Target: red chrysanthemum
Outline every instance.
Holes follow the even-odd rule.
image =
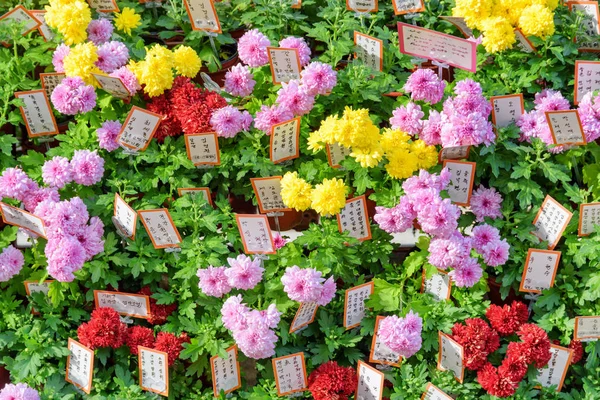
[[[313,396],[314,400],[347,400],[349,396],[355,392],[358,381],[355,370],[350,367],[344,367],[340,366],[334,361],[330,361],[321,365],[311,373],[308,379],[309,390]]]
[[[179,337],[178,337],[171,333],[165,332],[159,332],[157,336],[156,340],[154,344],[154,349],[167,353],[168,357],[168,362],[169,366],[173,365],[179,357],[180,353],[183,349],[182,344],[188,342],[189,344],[189,337],[184,333]]]
[[[528,319],[528,310],[525,304],[514,300],[511,305],[505,305],[501,307],[495,305],[491,305],[486,312],[486,315],[492,327],[502,336],[507,336],[516,332],[522,324],[526,323]]]
[[[161,144],[167,136],[175,137],[182,134],[182,130],[181,125],[172,108],[167,94],[163,94],[153,98],[147,103],[146,108],[150,111],[165,116],[158,127],[154,136],[155,140],[156,138]]]
[[[573,355],[571,360],[571,364],[575,364],[577,363],[582,359],[584,352],[583,346],[581,342],[577,340],[572,340],[568,347],[568,348],[573,350]],[[560,345],[560,341],[558,340],[552,340],[553,344]]]
[[[486,364],[488,355],[498,349],[500,344],[498,335],[486,322],[479,318],[465,320],[466,325],[456,323],[452,329],[453,334],[452,338],[464,347],[464,364],[467,369],[476,371],[481,368]]]
[[[510,342],[508,346],[507,352],[501,365],[498,369],[500,376],[505,376],[512,382],[518,385],[521,380],[525,377],[528,368],[527,357],[524,353],[524,348],[527,344],[520,342]]]
[[[125,342],[129,348],[131,354],[138,355],[138,346],[142,346],[150,348],[153,348],[155,340],[153,330],[149,328],[145,327],[137,326],[132,327],[128,328],[126,337]]]
[[[196,86],[189,78],[177,77],[173,87],[170,92],[171,106],[181,125],[183,132],[187,134],[199,133],[212,131],[210,119],[214,110],[225,107],[227,103],[225,99],[217,93],[202,89]]]
[[[482,387],[484,389],[490,394],[499,397],[507,397],[513,395],[518,387],[518,382],[515,384],[508,375],[499,374],[498,369],[488,362],[486,365],[477,372],[477,377],[478,381]]]
[[[161,305],[157,304],[157,300],[151,297],[152,296],[152,292],[148,286],[141,288],[141,290],[137,293],[141,294],[146,295],[150,297],[150,312],[151,314],[148,322],[153,325],[161,325],[167,322],[167,317],[171,315],[177,308],[176,304],[165,305]]]
[[[118,348],[124,344],[127,330],[126,326],[120,321],[119,314],[114,310],[110,308],[99,308],[93,311],[91,320],[87,323],[83,323],[78,329],[78,338],[80,342],[91,349],[102,347],[107,347]]]
[[[534,362],[537,369],[545,367],[551,358],[550,347],[550,341],[546,332],[538,326],[534,324],[523,324],[517,333],[520,339],[526,344],[525,348],[529,359],[528,363]]]

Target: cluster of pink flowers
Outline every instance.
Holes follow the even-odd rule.
[[[129,59],[129,51],[126,46],[126,45],[118,41],[110,41],[99,46],[97,51],[98,59],[95,64],[99,68],[106,73],[110,74],[117,69],[126,65]]]
[[[259,67],[267,64],[269,61],[267,49],[271,44],[269,38],[257,29],[252,29],[245,33],[240,39],[238,43],[238,52],[240,60],[245,64],[251,67]]]
[[[22,268],[24,264],[24,257],[21,251],[10,245],[4,249],[0,255],[0,282],[4,282],[10,280],[14,276],[18,274]]]
[[[120,146],[117,141],[117,139],[121,130],[122,126],[121,122],[117,120],[114,121],[108,120],[103,122],[101,127],[96,130],[98,140],[99,144],[99,147],[111,152],[119,148]]]
[[[283,247],[288,243],[288,240],[287,240],[281,236],[278,232],[274,232],[273,235],[273,239],[275,250],[278,250]]]
[[[255,359],[261,359],[271,357],[275,354],[275,346],[278,339],[274,331],[280,320],[281,313],[277,309],[275,304],[271,304],[266,310],[261,311],[250,309],[246,304],[242,303],[242,295],[236,295],[228,298],[224,303],[221,310],[223,325],[232,332],[233,337],[239,348],[247,357]]]
[[[422,320],[417,313],[413,313],[412,309],[403,319],[396,316],[389,316],[383,319],[379,326],[378,334],[385,345],[395,352],[406,358],[410,357],[420,350],[422,343],[421,333],[422,331]]]
[[[249,130],[253,120],[248,111],[241,111],[237,108],[231,105],[215,110],[213,113],[210,120],[211,125],[219,137],[231,138],[235,137],[240,132]]]
[[[15,384],[6,384],[0,392],[0,400],[40,400],[39,393],[34,389],[23,383],[19,383]]]
[[[217,267],[209,266],[207,269],[198,269],[197,274],[199,278],[199,287],[203,293],[209,296],[219,297],[230,292],[234,288],[242,290],[249,290],[254,288],[262,279],[264,269],[261,265],[261,260],[257,258],[253,260],[248,256],[242,254],[235,258],[228,258],[229,269],[225,266]]]
[[[481,186],[479,188],[473,191],[470,203],[471,211],[475,214],[477,222],[483,222],[486,216],[492,219],[498,218],[502,216],[501,210],[502,196],[497,192],[495,188],[485,188]]]
[[[250,95],[252,92],[256,83],[251,72],[250,72],[249,68],[241,64],[237,64],[228,71],[225,76],[224,88],[226,92],[233,96],[245,97]]]
[[[594,96],[592,92],[590,92],[583,97],[578,106],[578,112],[583,128],[587,143],[594,141],[600,137],[600,95]]]
[[[290,299],[296,301],[304,303],[305,302],[309,303],[314,302],[321,306],[327,305],[335,296],[336,288],[336,284],[332,276],[326,280],[322,277],[322,273],[312,268],[308,268],[302,269],[297,266],[293,266],[287,268],[281,279],[285,291]]]
[[[96,93],[93,86],[85,84],[83,80],[79,77],[67,77],[62,80],[62,82],[55,87],[51,95],[51,100],[56,110],[65,115],[74,115],[91,111],[96,105]]]
[[[104,173],[104,159],[98,155],[96,151],[82,150],[76,150],[70,162],[67,158],[59,156],[54,156],[51,160],[47,160],[42,167],[42,176],[44,183],[53,188],[61,189],[69,183],[74,182],[81,185],[89,186],[100,182]]]
[[[446,86],[446,82],[440,79],[436,73],[430,69],[417,69],[407,80],[404,86],[404,90],[411,95],[411,99],[415,101],[424,101],[432,104],[436,104],[442,100]]]
[[[97,46],[109,41],[114,30],[114,28],[110,20],[103,18],[99,18],[99,19],[91,21],[87,27],[88,39],[93,42]]]

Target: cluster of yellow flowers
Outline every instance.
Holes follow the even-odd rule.
[[[200,70],[201,66],[201,60],[195,51],[191,48],[187,46],[179,46],[176,50],[172,51],[165,47],[157,45],[147,50],[145,59],[138,62],[131,60],[127,66],[136,76],[140,84],[144,85],[144,91],[151,97],[159,96],[172,87],[174,79],[173,69],[175,69],[178,75],[192,78],[196,76]]]
[[[92,42],[88,42],[84,43],[78,44],[72,48],[69,53],[64,59],[64,71],[66,76],[72,77],[77,76],[84,80],[85,83],[97,87],[99,86],[97,80],[93,77],[92,73],[102,74],[102,72],[95,64],[98,59],[97,48]]]
[[[87,38],[87,30],[88,25],[92,19],[91,12],[87,2],[83,0],[49,0],[49,5],[45,7],[46,11],[44,18],[47,24],[51,27],[57,29],[59,33],[63,35],[64,41],[67,45],[78,44],[84,42]]]
[[[141,16],[135,12],[135,10],[126,6],[121,13],[116,13],[114,21],[116,29],[128,35],[131,35],[131,30],[136,28],[141,25]]]
[[[555,29],[553,12],[558,5],[558,0],[456,0],[456,6],[453,10],[453,16],[462,17],[470,28],[480,30],[483,35],[482,43],[488,52],[494,53],[511,48],[516,41],[515,28],[519,28],[525,36],[535,36],[543,38],[553,34]]]
[[[314,188],[307,182],[298,176],[297,172],[287,172],[283,177],[281,181],[281,196],[284,203],[287,207],[302,211],[312,208],[320,214],[326,216],[338,214],[344,208],[346,200],[346,187],[344,183],[341,179],[324,179],[321,184],[317,184]]]
[[[337,144],[351,149],[350,155],[365,168],[377,166],[384,156],[388,162],[385,167],[392,178],[401,179],[408,178],[417,170],[430,168],[438,163],[436,146],[429,146],[421,140],[412,140],[411,136],[399,130],[385,129],[382,135],[379,128],[373,124],[366,109],[353,110],[347,106],[342,117],[330,116],[325,119],[318,130],[311,133],[308,140],[308,148],[314,151],[322,150],[326,144]]]

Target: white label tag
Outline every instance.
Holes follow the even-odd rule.
[[[360,60],[367,66],[373,70],[378,71],[383,71],[383,41],[367,35],[354,31],[354,43],[357,48],[356,57]]]
[[[573,350],[551,344],[551,358],[547,366],[542,369],[538,369],[537,379],[543,387],[549,387],[555,385],[557,386],[557,392],[560,392],[572,357]]]
[[[305,327],[314,321],[318,307],[317,303],[301,303],[290,327],[289,333],[293,333]]]
[[[227,350],[228,358],[224,359],[218,356],[213,356],[210,360],[212,374],[213,388],[215,397],[218,397],[222,390],[227,394],[241,387],[241,382],[239,369],[239,365],[237,357],[237,346],[232,346]]]
[[[384,374],[376,369],[359,360],[357,369],[358,383],[355,395],[355,400],[380,400],[382,399],[384,384]]]
[[[193,30],[213,32],[218,33],[222,32],[218,16],[213,3],[211,0],[183,0],[192,25]]]
[[[150,302],[148,296],[142,295],[118,292],[104,291],[94,290],[95,306],[96,308],[105,307],[111,308],[124,316],[130,316],[138,318],[149,319],[150,317]]]
[[[579,31],[592,38],[600,34],[600,27],[599,22],[600,14],[597,1],[570,1],[566,3],[572,12],[579,12],[584,14],[584,19],[578,23],[580,23],[580,29]],[[580,50],[587,50],[596,51],[600,50],[600,43],[596,40],[593,39],[588,41],[584,41],[576,37],[576,41],[579,45]]]
[[[581,204],[580,207],[579,234],[579,236],[586,236],[594,232],[596,225],[600,225],[600,203],[589,203],[585,204]]]
[[[456,26],[459,31],[467,38],[475,36],[471,28],[469,28],[464,19],[465,18],[460,17],[448,16],[441,16],[440,18],[445,20]]]
[[[45,90],[41,89],[27,92],[16,92],[14,97],[21,99],[26,105],[19,107],[27,129],[29,137],[45,136],[58,134],[58,128],[53,114],[51,110],[47,95]]]
[[[330,166],[334,168],[338,168],[342,166],[340,164],[351,152],[351,150],[338,144],[326,145],[328,159]]]
[[[575,84],[574,103],[578,104],[587,93],[600,90],[600,61],[587,61],[577,60],[575,63]]]
[[[185,135],[186,147],[188,158],[193,162],[195,166],[206,165],[220,165],[220,156],[217,133],[211,132],[209,133],[205,133],[189,135]]]
[[[414,13],[424,11],[425,8],[423,0],[392,0],[392,3],[394,10],[395,15],[402,15],[410,13]]]
[[[369,219],[366,204],[366,196],[362,194],[362,196],[347,200],[345,206],[337,216],[339,230],[341,233],[347,231],[350,236],[362,241],[370,239],[371,235]]]
[[[121,99],[126,99],[130,97],[130,93],[120,78],[97,74],[92,74],[98,82],[103,90],[104,90],[110,94],[114,97]]]
[[[275,250],[270,227],[266,216],[262,215],[243,215],[237,214],[236,217],[238,227],[246,254],[275,254]]]
[[[91,392],[94,360],[94,351],[93,351],[75,340],[69,338],[68,343],[68,347],[70,354],[67,359],[66,381],[67,381],[79,388],[88,394]]]
[[[554,144],[561,145],[584,145],[587,143],[585,137],[578,112],[575,110],[570,110],[566,111],[560,111],[546,112],[547,121],[550,128]]]
[[[168,397],[169,389],[168,358],[168,354],[164,352],[155,350],[141,346],[138,346],[138,358],[140,373],[140,387],[145,390],[159,394]]]
[[[114,209],[114,219],[116,227],[121,231],[125,237],[133,239],[135,238],[137,218],[137,213],[115,192]]]
[[[581,316],[575,318],[575,325],[574,340],[581,340],[590,339],[595,340],[600,339],[600,316]]]
[[[450,299],[451,291],[451,280],[449,274],[446,272],[438,269],[438,273],[436,273],[430,278],[426,280],[425,269],[423,272],[423,283],[422,292],[431,294],[434,298],[434,300],[438,302]]]
[[[126,120],[117,139],[117,142],[124,147],[134,151],[142,151],[147,148],[159,125],[163,118],[162,116],[134,106],[130,111]]]
[[[118,6],[114,0],[87,0],[91,8],[99,12],[103,12],[107,13],[112,12],[118,12],[119,10]]]
[[[24,35],[37,28],[42,24],[33,16],[29,12],[24,6],[20,5],[14,8],[0,17],[0,24],[4,25],[8,25],[13,22],[19,22],[21,23],[26,22],[22,30],[21,34]]]
[[[344,317],[344,326],[347,330],[359,326],[365,314],[365,302],[373,292],[374,288],[374,282],[369,282],[346,290],[345,294]]]
[[[451,175],[450,183],[447,188],[448,193],[453,203],[463,206],[469,206],[475,175],[476,163],[472,162],[453,161],[447,160],[442,165],[447,168]]]
[[[178,231],[175,226],[167,209],[156,209],[154,210],[147,210],[139,211],[140,218],[150,237],[155,248],[158,249],[170,247],[179,247],[179,243],[182,241]]]
[[[0,209],[4,222],[10,225],[17,226],[27,230],[39,236],[46,238],[45,226],[41,218],[15,207],[13,207],[5,203],[0,202]]]
[[[40,22],[40,27],[39,25],[38,30],[45,40],[46,41],[52,40],[55,36],[52,30],[47,24],[45,20],[45,16],[46,10],[29,10],[29,13],[36,19]]]
[[[521,51],[527,53],[532,53],[536,52],[536,48],[533,45],[522,32],[521,30],[517,28],[514,31],[516,39],[516,47]]]
[[[288,82],[294,79],[300,79],[301,65],[298,50],[290,48],[281,48],[269,47],[267,48],[272,75],[273,83],[278,84],[282,82]]]
[[[47,98],[51,99],[51,95],[54,90],[62,81],[66,76],[64,73],[41,73],[40,78],[42,87],[46,92]]]
[[[267,213],[286,210],[289,210],[284,203],[281,196],[281,176],[275,176],[277,177],[259,178],[251,178],[251,183],[258,201],[259,209],[262,214]]]
[[[520,291],[524,292],[539,293],[553,286],[555,277],[561,254],[561,252],[555,251],[545,250],[529,249],[525,264],[520,287]]]
[[[500,128],[508,126],[517,122],[521,116],[525,112],[522,93],[517,95],[497,96],[491,97],[492,109],[492,119],[496,127]]]
[[[272,361],[273,369],[275,374],[278,396],[283,396],[302,391],[307,390],[308,387],[305,364],[304,353],[300,352],[286,356],[275,358]]]
[[[462,346],[445,334],[439,331],[439,346],[438,365],[438,369],[444,371],[450,370],[457,380],[462,383],[464,376],[464,368],[463,364],[464,350]]]
[[[542,241],[548,241],[548,247],[551,251],[557,245],[563,233],[572,217],[572,213],[567,210],[559,203],[550,196],[547,195],[534,221],[535,230],[532,233],[538,237]]]
[[[276,164],[285,161],[297,158],[299,157],[299,150],[300,118],[297,118],[272,126],[271,130],[270,147],[270,155],[271,161]]]
[[[432,384],[428,383],[426,390],[422,397],[422,400],[454,400],[454,399]]]

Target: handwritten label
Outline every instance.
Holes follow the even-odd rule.
[[[370,282],[345,290],[345,298],[343,324],[346,330],[359,326],[365,314],[365,302],[374,291],[374,282]]]
[[[115,193],[114,206],[114,211],[113,222],[115,226],[124,236],[133,240],[135,237],[137,221],[137,214],[134,209],[129,206],[119,195],[118,193]]]
[[[579,340],[600,339],[600,316],[579,316],[575,318],[575,322],[574,339]]]
[[[45,20],[45,16],[46,10],[29,10],[29,12],[40,24],[38,28],[39,33],[40,33],[46,42],[53,39],[55,35],[51,28],[47,24]]]
[[[306,371],[304,353],[300,352],[294,354],[272,359],[272,364],[277,388],[278,396],[283,396],[307,390],[308,386]]]
[[[520,287],[520,292],[540,293],[544,290],[553,286],[558,266],[560,260],[561,252],[548,250],[529,249],[525,262]]]
[[[0,17],[0,25],[8,25],[12,23],[25,23],[20,34],[25,35],[33,30],[37,29],[41,24],[24,6],[18,5],[10,11],[6,13]]]
[[[375,325],[371,347],[369,362],[374,363],[399,367],[402,360],[402,356],[388,347],[380,338],[378,334],[380,322],[386,317],[382,316],[377,316],[376,318]]]
[[[125,99],[129,98],[131,94],[125,85],[120,78],[116,77],[111,77],[106,75],[96,74],[92,74],[99,84],[102,89],[110,94],[114,97],[121,99]]]
[[[300,157],[299,156],[300,116],[296,118],[275,125],[271,127],[270,144],[270,159],[275,164]]]
[[[276,252],[274,246],[271,230],[266,216],[262,215],[240,214],[236,214],[236,219],[246,255],[247,254],[275,254]]]
[[[213,32],[218,33],[222,33],[220,22],[213,2],[210,0],[184,0],[187,12],[190,19],[193,30]]]
[[[595,231],[595,226],[600,224],[600,203],[589,203],[585,204],[581,204],[580,207],[578,234],[580,236],[587,236]]]
[[[260,213],[267,213],[279,211],[286,211],[291,210],[285,206],[281,196],[281,176],[273,176],[275,177],[257,178],[251,178],[251,183],[258,202]]]
[[[318,308],[319,307],[317,303],[301,303],[290,327],[289,333],[293,333],[307,326],[314,321]]]
[[[45,89],[38,90],[22,92],[15,92],[15,97],[22,100],[25,105],[19,107],[22,116],[26,126],[29,137],[37,137],[41,136],[54,135],[59,133],[57,124],[51,109]]]
[[[522,94],[514,94],[516,95],[496,96],[492,96],[490,99],[492,106],[492,121],[497,128],[500,128],[508,126],[517,122],[521,116],[525,112],[523,96]]]
[[[414,26],[399,22],[398,26],[400,49],[402,53],[433,60],[472,72],[476,72],[477,63],[476,60],[476,44],[467,40],[444,34],[427,29]]]
[[[298,49],[286,48],[267,47],[269,61],[272,75],[273,84],[279,84],[283,82],[288,82],[294,79],[300,79],[301,65],[299,57]]]
[[[46,91],[47,98],[51,98],[52,93],[54,90],[62,81],[66,76],[64,73],[41,73],[40,75],[41,87]]]
[[[111,308],[124,316],[131,316],[136,318],[149,319],[150,317],[150,304],[149,297],[144,295],[117,292],[94,290],[95,308],[106,307]]]
[[[142,151],[147,148],[157,129],[164,116],[143,109],[134,105],[129,113],[117,139],[117,142],[121,145],[129,149],[136,151]]]
[[[138,346],[139,379],[140,387],[144,390],[159,394],[168,397],[169,391],[168,355],[167,353],[141,346]]]
[[[536,48],[535,47],[532,43],[523,33],[520,29],[516,28],[514,31],[516,40],[516,44],[517,48],[526,53],[532,53],[536,52]]]
[[[440,389],[434,385],[430,383],[428,383],[426,389],[421,398],[421,400],[455,400]]]
[[[578,104],[587,93],[600,90],[600,61],[587,61],[577,60],[575,63],[575,78],[574,103]]]
[[[465,18],[460,17],[450,16],[441,16],[440,18],[454,25],[465,37],[466,38],[472,37],[475,35],[474,34],[471,28],[469,28],[464,19]]]
[[[351,149],[345,147],[338,144],[327,144],[326,150],[329,164],[332,168],[341,168],[341,162],[351,153]]]
[[[475,175],[476,163],[472,162],[454,161],[447,160],[443,162],[443,167],[448,169],[451,175],[450,184],[447,189],[450,198],[455,204],[463,206],[468,206],[470,202]]]
[[[340,233],[347,231],[350,236],[362,241],[371,239],[371,233],[369,219],[366,204],[366,196],[364,195],[347,200],[345,206],[337,216],[338,226]]]
[[[158,249],[173,247],[179,247],[179,244],[182,240],[180,235],[167,209],[155,209],[153,210],[148,210],[138,211],[142,222],[150,237],[155,248]]]
[[[120,10],[119,9],[115,1],[116,0],[87,0],[90,7],[90,8],[94,9],[99,12],[109,13],[112,12],[117,12]]]
[[[360,60],[368,67],[376,71],[383,71],[383,41],[367,35],[354,31],[354,44],[357,49],[355,56],[358,60]]]
[[[5,223],[10,225],[17,226],[37,235],[46,238],[45,226],[42,219],[21,209],[14,207],[0,201],[0,211],[2,214],[2,218]]]
[[[435,273],[431,278],[427,279],[425,268],[423,271],[421,293],[427,293],[433,296],[435,301],[439,302],[445,300],[449,300],[451,295],[451,279],[448,273],[445,271],[438,269],[438,273]]]
[[[439,161],[442,162],[445,160],[452,160],[467,159],[469,155],[471,146],[458,146],[456,147],[452,147],[442,148],[439,154]]]
[[[561,145],[585,145],[587,143],[579,115],[577,110],[569,110],[565,111],[549,111],[545,113],[551,132],[554,144]]]
[[[200,188],[178,188],[177,190],[178,194],[180,197],[186,195],[198,195],[204,198],[206,202],[212,206],[213,206],[212,198],[210,190],[208,187],[204,187]]]
[[[384,386],[384,374],[371,366],[359,360],[357,368],[358,383],[354,398],[357,400],[381,400],[382,398]]]
[[[353,11],[361,13],[378,12],[378,0],[346,0],[346,6],[347,10]]]
[[[580,21],[580,29],[586,36],[593,37],[600,35],[600,26],[599,22],[600,16],[600,12],[597,1],[569,1],[567,4],[570,11],[575,12],[579,12],[584,15],[584,19]],[[600,43],[596,40],[583,41],[581,38],[576,37],[575,40],[580,45],[579,50],[596,51],[600,51]]]
[[[299,9],[301,8],[302,0],[292,0],[292,3],[291,8],[294,9]]]
[[[392,3],[395,15],[401,15],[411,13],[415,13],[424,11],[425,9],[424,0],[392,0]]]
[[[215,397],[219,397],[220,392],[223,391],[227,394],[241,387],[240,367],[239,365],[237,352],[238,350],[235,345],[226,350],[228,357],[224,359],[218,356],[211,357],[210,362],[212,375],[213,389]]]
[[[217,133],[213,132],[204,133],[185,135],[186,145],[186,149],[188,157],[194,164],[195,166],[204,165],[214,166],[220,164],[220,156]]]
[[[561,391],[567,371],[571,362],[573,350],[556,345],[551,344],[551,350],[550,348],[551,358],[547,366],[542,369],[538,369],[537,379],[543,387],[549,387],[555,385],[557,386],[557,392]]]
[[[66,372],[66,381],[72,384],[85,392],[85,393],[90,394],[92,387],[92,381],[94,361],[94,351],[74,340],[70,338],[68,340],[68,350],[71,352],[67,359]]]
[[[535,229],[532,233],[538,237],[542,241],[548,241],[548,249],[552,250],[555,248],[572,217],[572,213],[551,197],[547,195],[542,204],[533,222]]]
[[[449,370],[460,383],[462,383],[464,378],[464,368],[463,364],[464,348],[450,337],[440,331],[439,334],[439,349],[437,369],[443,371]]]

